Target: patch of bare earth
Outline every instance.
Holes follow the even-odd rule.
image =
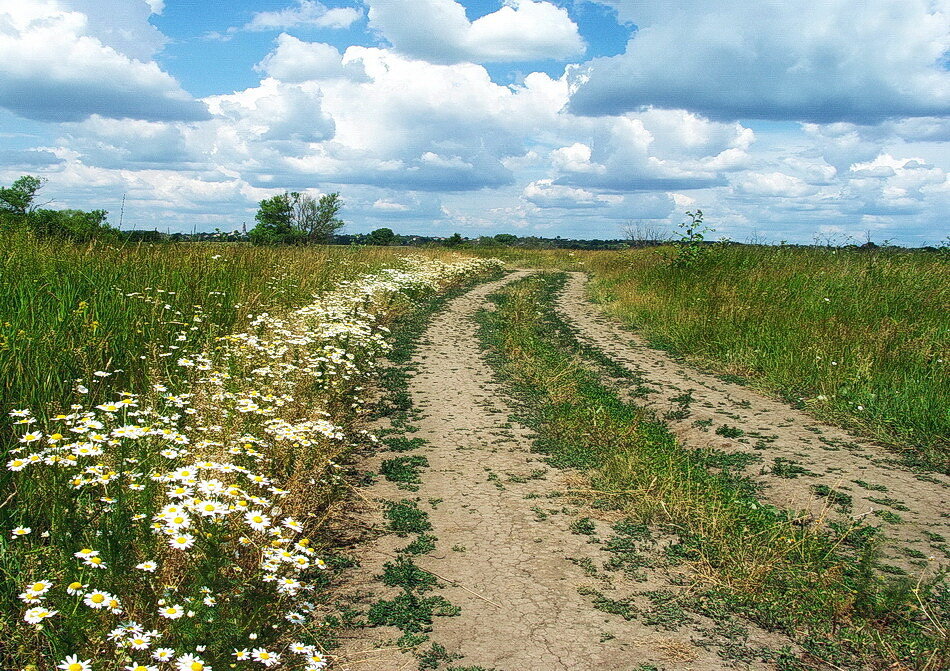
[[[459,616],[436,618],[431,640],[463,658],[453,664],[505,671],[538,670],[633,670],[649,664],[668,669],[712,670],[733,667],[712,650],[696,644],[715,623],[697,615],[664,627],[654,627],[593,608],[591,589],[618,599],[658,589],[682,590],[658,572],[631,586],[618,575],[605,576],[598,568],[607,558],[601,545],[569,529],[575,510],[560,494],[575,475],[550,469],[530,449],[530,431],[508,417],[512,411],[482,354],[472,316],[486,305],[486,296],[527,273],[519,272],[499,281],[483,285],[454,300],[431,323],[417,351],[410,389],[415,406],[423,411],[413,435],[429,442],[411,453],[423,455],[430,461],[417,493],[406,492],[381,479],[361,493],[367,501],[418,497],[419,507],[427,511],[438,543],[434,552],[413,558],[417,565],[440,576],[443,588],[437,592],[462,609]],[[412,539],[386,534],[382,512],[367,504],[365,523],[380,531],[375,539],[355,550],[361,563],[347,588],[363,611],[379,598],[390,598],[396,593],[375,580],[394,553]],[[349,631],[336,668],[359,670],[415,669],[418,661],[392,646],[400,632],[387,626]],[[777,648],[789,641],[750,627],[746,645]],[[773,668],[761,662],[744,662],[735,668]],[[390,454],[383,454],[367,464],[371,469]]]
[[[647,391],[636,400],[667,420],[684,447],[698,449],[714,448],[758,455],[762,460],[747,467],[746,473],[763,485],[763,498],[774,505],[802,512],[810,518],[851,519],[878,525],[889,540],[885,547],[885,561],[915,574],[926,574],[947,563],[950,534],[950,478],[936,473],[916,473],[899,465],[892,454],[839,428],[818,422],[803,412],[740,385],[728,383],[678,362],[662,351],[649,348],[641,338],[605,316],[585,295],[586,275],[572,272],[557,307],[564,318],[576,328],[580,337],[632,371],[641,375]],[[830,505],[821,484],[851,498],[850,507]],[[731,429],[739,429],[743,435],[732,437],[716,434],[717,429],[729,435]]]

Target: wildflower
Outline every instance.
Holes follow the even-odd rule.
[[[184,654],[177,659],[176,664],[176,669],[179,671],[211,671],[211,666],[204,663],[199,657],[189,654]]]
[[[150,645],[150,640],[148,636],[136,635],[138,636],[134,636],[128,640],[128,645],[133,649],[138,650],[142,650],[147,649]]]
[[[158,648],[152,653],[152,657],[158,661],[170,661],[174,658],[175,654],[175,650],[170,648]]]
[[[189,516],[183,513],[172,515],[165,518],[164,522],[167,528],[178,531],[177,530],[188,528],[191,524],[191,520]]]
[[[143,571],[150,572],[155,572],[158,566],[156,562],[151,560],[137,564],[135,568]]]
[[[257,531],[262,531],[266,530],[270,523],[270,519],[260,511],[251,511],[246,514],[245,517],[247,524]]]
[[[295,642],[290,645],[289,648],[292,652],[299,654],[309,654],[313,652],[313,646],[307,645],[300,642]]]
[[[103,569],[107,568],[106,563],[98,556],[94,555],[86,558],[83,561],[86,565],[91,567]]]
[[[78,655],[69,655],[56,667],[63,671],[92,671],[91,660],[79,660]]]
[[[174,620],[178,619],[184,615],[184,610],[182,606],[178,604],[170,606],[163,606],[159,611],[159,615],[165,618]]]
[[[84,599],[84,603],[91,608],[96,609],[100,609],[108,607],[108,602],[113,598],[112,595],[107,592],[96,590],[87,593]]]
[[[234,649],[233,655],[238,661],[242,661],[250,659],[250,652],[246,649],[240,649],[242,650]]]
[[[39,432],[28,432],[21,437],[19,441],[21,443],[29,443],[37,441],[42,438],[43,434]]]
[[[126,666],[125,669],[127,671],[158,671],[158,667],[151,665],[132,664]]]
[[[24,614],[24,620],[30,624],[40,624],[43,620],[51,617],[57,614],[59,611],[51,611],[41,606],[28,609]]]
[[[169,540],[169,545],[174,548],[185,550],[193,546],[195,539],[195,537],[189,534],[179,534]]]
[[[28,527],[19,526],[13,529],[11,533],[12,537],[15,538],[27,535],[31,533],[32,529]]]
[[[82,592],[87,586],[78,581],[74,581],[67,586],[67,593],[70,595],[77,595],[82,593]]]
[[[279,663],[280,657],[278,653],[272,653],[263,648],[257,648],[252,651],[252,658],[256,661],[260,661],[265,667],[269,667]]]
[[[302,532],[303,526],[299,522],[292,518],[286,518],[283,523],[284,526],[289,529],[296,532]]]
[[[52,583],[50,581],[42,580],[34,583],[30,585],[26,590],[36,595],[43,595],[52,587]]]

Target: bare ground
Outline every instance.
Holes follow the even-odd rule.
[[[764,662],[726,662],[708,645],[700,646],[714,623],[695,615],[664,629],[596,610],[579,588],[593,588],[616,599],[658,589],[683,590],[670,584],[670,575],[656,570],[634,586],[615,576],[581,568],[600,566],[606,558],[602,546],[568,529],[576,510],[561,494],[573,474],[549,469],[530,449],[530,431],[508,418],[511,410],[480,350],[473,315],[486,304],[485,297],[526,272],[522,271],[496,282],[483,285],[454,300],[430,323],[413,362],[416,372],[409,385],[413,402],[423,412],[413,436],[426,439],[428,444],[412,453],[426,456],[430,464],[418,492],[409,493],[382,479],[362,492],[364,523],[375,530],[374,539],[357,549],[361,563],[345,590],[362,610],[379,598],[390,598],[397,592],[376,581],[384,563],[411,540],[386,533],[378,501],[418,497],[420,507],[428,512],[438,544],[434,552],[415,558],[418,565],[443,579],[440,593],[462,609],[458,617],[436,618],[431,639],[463,658],[454,664],[503,671],[585,669],[635,670],[651,663],[665,669],[773,668]],[[339,669],[384,671],[417,668],[417,659],[392,645],[401,632],[387,626],[349,631],[336,664]],[[590,308],[581,309],[582,279],[575,278],[566,308],[583,323],[602,330]],[[748,626],[747,646],[776,648],[789,644],[784,638]],[[384,454],[372,458],[365,466],[375,470]],[[609,343],[626,342],[628,334]]]
[[[850,518],[881,526],[890,541],[885,547],[886,561],[916,575],[930,573],[948,560],[947,544],[938,538],[950,538],[950,478],[937,473],[916,473],[899,465],[895,457],[883,448],[836,427],[821,423],[803,412],[744,386],[723,381],[674,360],[664,352],[649,348],[641,338],[603,315],[585,294],[587,278],[583,273],[571,273],[565,290],[559,299],[558,310],[578,331],[580,337],[642,377],[649,392],[636,400],[666,419],[685,448],[716,448],[759,455],[763,460],[748,467],[746,472],[763,486],[763,499],[781,507],[803,511],[811,517]],[[845,514],[829,506],[826,498],[816,495],[812,485],[825,485],[852,497],[851,509]],[[790,478],[789,468],[774,468],[778,457],[806,470]],[[742,430],[744,435],[729,439],[714,432],[724,425]],[[687,391],[692,399],[685,411],[680,400]]]

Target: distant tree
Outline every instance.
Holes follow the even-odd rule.
[[[514,245],[518,240],[518,236],[511,234],[502,233],[504,234],[498,234],[494,236],[494,241],[499,244],[503,245],[508,246]]]
[[[456,247],[464,243],[464,238],[460,234],[456,232],[451,236],[443,241],[443,246],[450,247]]]
[[[118,231],[107,224],[106,219],[108,212],[104,210],[95,210],[88,212],[73,209],[63,210],[37,209],[28,215],[28,222],[30,227],[36,235],[44,237],[53,237],[69,239],[82,242],[98,239],[118,239]]]
[[[293,204],[293,212],[292,223],[297,232],[312,243],[325,243],[340,229],[344,226],[344,222],[336,216],[344,205],[337,192],[323,195],[318,201],[311,196],[294,192],[290,194]]]
[[[392,245],[396,240],[396,234],[389,228],[384,227],[373,230],[367,237],[366,243],[371,245],[386,246]]]
[[[248,233],[249,240],[256,244],[294,244],[327,242],[333,234],[343,226],[344,222],[336,216],[344,204],[337,193],[326,194],[318,200],[309,195],[296,192],[287,192],[261,201],[258,211],[255,216],[257,223]]]
[[[632,247],[642,247],[658,245],[668,242],[671,235],[655,222],[630,221],[623,229],[626,239]]]
[[[274,244],[290,242],[294,235],[293,217],[294,211],[290,193],[285,193],[260,201],[259,208],[255,216],[257,223],[249,232],[248,236],[253,244]]]
[[[27,215],[33,210],[36,193],[45,185],[45,180],[32,176],[26,175],[19,178],[9,187],[0,187],[0,210],[16,215]]]

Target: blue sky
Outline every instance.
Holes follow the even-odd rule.
[[[164,0],[0,0],[0,185],[28,173],[48,178],[45,194],[55,207],[108,208],[115,224],[125,195],[124,226],[189,231],[252,225],[257,201],[286,189],[342,193],[348,232],[387,226],[404,233],[481,235],[508,232],[529,235],[611,238],[636,221],[672,231],[688,209],[702,208],[719,235],[739,240],[888,239],[911,246],[939,241],[949,235],[950,155],[950,0],[716,0],[270,0],[219,2]]]

